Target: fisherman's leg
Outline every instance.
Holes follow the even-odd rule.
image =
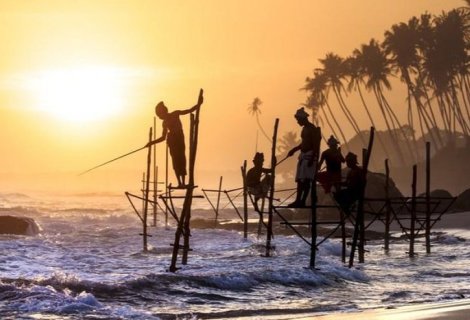
[[[305,206],[306,201],[308,197],[310,190],[310,188],[311,180],[307,179],[305,179],[302,184],[302,196],[300,202],[302,206]]]

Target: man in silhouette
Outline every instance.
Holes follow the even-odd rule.
[[[343,210],[349,214],[351,206],[362,196],[363,189],[364,190],[366,181],[365,176],[365,172],[362,167],[358,166],[357,155],[350,152],[346,155],[345,160],[348,168],[350,169],[347,175],[346,179],[344,183],[345,188],[340,190],[335,193],[334,197]]]
[[[320,157],[319,168],[321,168],[324,161],[326,164],[326,171],[318,172],[317,176],[317,180],[323,187],[326,193],[330,193],[332,187],[334,186],[337,191],[341,182],[341,167],[343,162],[345,162],[345,159],[342,154],[340,148],[338,148],[339,143],[333,135],[331,135],[327,142],[329,147],[327,150],[323,151]]]
[[[317,127],[308,120],[308,114],[302,106],[294,115],[298,124],[302,127],[301,136],[301,143],[288,152],[288,158],[300,150],[300,154],[298,160],[296,176],[297,190],[296,200],[287,206],[292,207],[304,207],[309,193],[311,183],[315,180],[316,168],[320,148],[321,136],[321,131],[319,127]]]
[[[264,154],[257,152],[254,157],[253,161],[254,167],[250,169],[247,173],[246,178],[246,184],[249,192],[254,198],[254,202],[255,210],[259,211],[258,203],[259,199],[266,197],[270,188],[271,180],[272,178],[270,174],[272,171],[271,169],[263,168],[264,158]],[[263,173],[266,175],[262,178]]]
[[[164,122],[162,123],[163,131],[161,137],[148,143],[147,147],[161,142],[166,139],[172,160],[172,164],[176,175],[179,187],[185,187],[185,177],[187,173],[186,169],[185,142],[184,134],[181,121],[179,117],[193,112],[199,108],[203,102],[203,91],[201,88],[199,95],[197,104],[190,108],[185,110],[176,110],[172,112],[169,112],[163,101],[158,103],[155,109],[156,115]]]

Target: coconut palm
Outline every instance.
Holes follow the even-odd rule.
[[[303,89],[310,92],[310,94],[306,104],[307,108],[313,109],[317,106],[323,112],[323,116],[328,124],[333,134],[338,138],[335,128],[337,129],[340,135],[344,142],[347,149],[349,149],[347,145],[347,141],[341,126],[339,124],[328,102],[327,95],[328,92],[327,87],[327,79],[323,72],[315,71],[313,78],[307,78],[305,87]],[[330,122],[330,116],[335,125],[335,126]],[[325,105],[327,107],[327,111],[324,108]],[[329,117],[327,113],[328,110],[330,115]]]
[[[261,124],[259,118],[259,114],[261,114],[261,111],[260,106],[263,102],[257,97],[255,97],[250,105],[249,104],[248,111],[250,114],[255,116],[258,127],[262,133],[270,143],[272,140],[267,134]]]
[[[399,141],[403,141],[407,147],[410,155],[413,156],[409,142],[405,138],[405,134],[401,129],[401,125],[396,115],[385,97],[383,90],[385,88],[390,90],[391,86],[388,77],[391,73],[390,65],[385,53],[381,48],[379,44],[376,40],[372,39],[369,43],[361,45],[362,58],[363,67],[365,78],[365,85],[368,90],[372,90],[376,98],[381,112],[388,130],[391,140],[394,145],[400,161],[404,166],[406,162],[401,149]],[[400,130],[402,139],[401,140],[397,134]]]
[[[365,140],[356,120],[350,110],[347,106],[343,97],[342,93],[344,90],[343,82],[346,76],[346,67],[344,63],[344,59],[337,55],[333,53],[327,53],[324,59],[319,59],[320,63],[322,64],[322,68],[315,69],[317,72],[321,72],[326,79],[327,90],[331,89],[334,93],[335,96],[342,111],[346,118],[353,128],[356,133],[360,138],[363,144],[365,145]]]
[[[406,84],[408,97],[408,124],[413,129],[414,127],[414,116],[412,102],[413,100],[415,103],[422,136],[425,136],[424,125],[435,147],[439,147],[433,133],[438,131],[432,130],[436,125],[430,115],[424,107],[415,84],[412,80],[412,76],[418,73],[420,58],[418,50],[420,41],[419,22],[417,18],[414,17],[406,23],[394,24],[390,30],[385,32],[385,39],[383,45],[385,52],[391,56],[391,63],[395,70],[399,72],[401,80]],[[415,145],[415,150],[419,150],[416,142],[415,131],[412,129],[412,139]]]
[[[469,135],[469,120],[464,118],[457,96],[457,87],[456,80],[468,63],[467,51],[468,45],[468,20],[457,10],[453,10],[447,13],[444,12],[433,20],[434,26],[432,29],[431,37],[426,38],[422,46],[423,58],[423,62],[422,67],[427,86],[431,88],[437,101],[445,129],[455,137],[457,124],[465,135]]]
[[[373,118],[369,108],[365,100],[364,95],[362,91],[361,86],[365,85],[364,80],[365,75],[362,65],[363,53],[359,50],[355,50],[353,56],[349,57],[345,60],[345,64],[347,67],[347,75],[349,76],[348,91],[356,90],[359,94],[362,104],[370,121],[370,125],[377,129],[376,123]],[[386,158],[390,159],[388,149],[384,143],[381,135],[377,133],[377,138],[381,147],[384,151]]]

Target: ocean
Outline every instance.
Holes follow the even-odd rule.
[[[248,317],[265,317],[280,318],[288,314],[320,314],[361,310],[380,307],[390,308],[417,303],[447,301],[470,297],[470,247],[468,243],[470,232],[464,229],[434,230],[432,254],[426,255],[423,241],[419,238],[416,249],[418,255],[412,259],[407,256],[408,242],[395,232],[389,253],[384,253],[382,240],[372,240],[367,243],[366,263],[349,268],[341,262],[341,244],[339,239],[329,239],[321,245],[318,253],[316,270],[308,269],[310,249],[298,236],[275,235],[274,242],[276,249],[272,258],[263,257],[261,246],[265,241],[251,234],[246,240],[241,232],[218,229],[192,229],[190,262],[175,273],[168,272],[175,231],[173,220],[167,228],[159,215],[157,227],[150,227],[149,252],[142,252],[141,223],[123,195],[36,196],[19,194],[1,194],[0,199],[0,215],[26,216],[34,219],[40,227],[39,235],[0,235],[0,319],[204,319]],[[213,219],[214,215],[205,200],[200,199],[196,205],[195,216]]]

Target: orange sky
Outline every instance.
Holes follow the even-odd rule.
[[[200,146],[198,152],[198,180],[202,186],[216,186],[219,174],[232,179],[231,186],[236,186],[241,162],[253,156],[257,126],[254,118],[248,114],[247,107],[255,96],[263,100],[261,121],[270,134],[275,117],[280,117],[280,134],[299,129],[292,116],[299,104],[305,101],[305,93],[299,90],[304,84],[304,80],[318,64],[317,60],[330,51],[345,56],[373,37],[381,41],[384,33],[391,25],[428,11],[436,14],[465,4],[461,0],[329,1],[325,0],[287,1],[276,0],[258,1],[239,0],[227,1],[92,1],[0,1],[2,57],[0,61],[0,107],[1,123],[0,192],[23,192],[43,190],[71,192],[80,191],[124,191],[138,188],[146,157],[145,151],[81,177],[77,174],[95,165],[144,145],[153,121],[154,105],[163,99],[170,109],[191,107],[196,101],[199,88],[205,88],[205,102],[201,111]],[[405,106],[404,97],[398,84],[393,95],[389,93],[392,103]],[[258,150],[269,153],[269,145],[260,134]],[[361,124],[366,128],[367,122],[358,115]],[[162,154],[158,152],[160,165],[164,165]],[[158,134],[162,125],[157,121]]]

